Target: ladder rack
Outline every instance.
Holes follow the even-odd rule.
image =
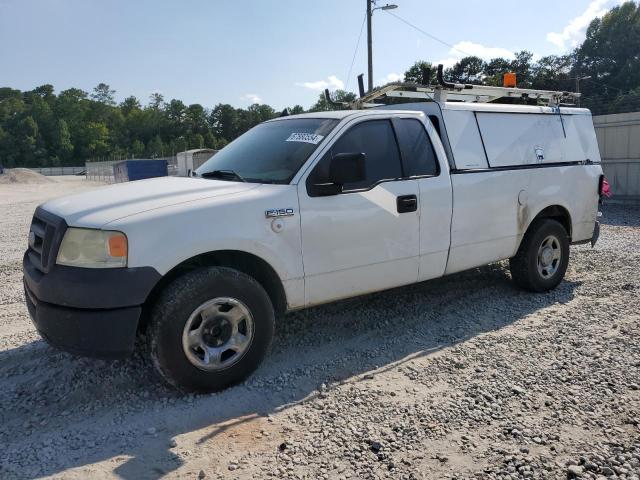
[[[358,77],[361,97],[352,102],[339,104],[354,109],[373,108],[388,104],[387,99],[400,98],[413,99],[421,101],[434,101],[438,102],[455,101],[477,103],[488,103],[503,98],[508,98],[540,101],[551,107],[558,107],[562,104],[575,104],[580,97],[580,93],[491,86],[466,84],[458,84],[445,81],[443,77],[443,65],[438,65],[437,77],[438,85],[427,85],[405,82],[396,82],[387,84],[365,95],[362,80],[362,76]],[[327,90],[325,94],[331,103],[337,103],[331,101]]]

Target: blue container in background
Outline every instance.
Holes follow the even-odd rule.
[[[166,176],[168,175],[168,168],[166,160],[147,159],[131,159],[119,162],[113,165],[114,179],[116,183]]]

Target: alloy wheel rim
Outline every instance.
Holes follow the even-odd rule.
[[[538,250],[537,259],[537,266],[538,272],[543,279],[548,279],[554,276],[558,270],[561,263],[562,257],[561,245],[559,239],[553,235],[549,235],[542,241]]]
[[[208,301],[197,307],[189,317],[183,330],[182,341],[184,353],[191,364],[202,370],[209,371],[217,371],[226,369],[238,363],[248,350],[254,336],[254,321],[250,311],[245,304],[237,299],[229,297],[218,297]]]

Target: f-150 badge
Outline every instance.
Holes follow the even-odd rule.
[[[283,208],[281,209],[270,209],[265,211],[265,216],[268,218],[272,218],[288,216],[293,216],[295,211],[291,208]]]

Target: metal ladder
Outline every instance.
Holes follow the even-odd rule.
[[[363,75],[358,76],[360,97],[352,102],[335,102],[331,99],[329,90],[325,89],[325,97],[331,105],[354,109],[373,108],[389,104],[388,99],[398,98],[415,99],[421,101],[435,101],[440,103],[451,101],[474,103],[488,103],[503,98],[508,98],[526,100],[534,100],[552,107],[558,107],[562,105],[574,105],[581,94],[572,92],[528,89],[452,83],[444,80],[443,73],[443,65],[439,64],[437,72],[438,85],[428,85],[406,82],[395,82],[389,83],[368,93],[364,92]],[[429,75],[423,72],[423,78],[429,78]]]

